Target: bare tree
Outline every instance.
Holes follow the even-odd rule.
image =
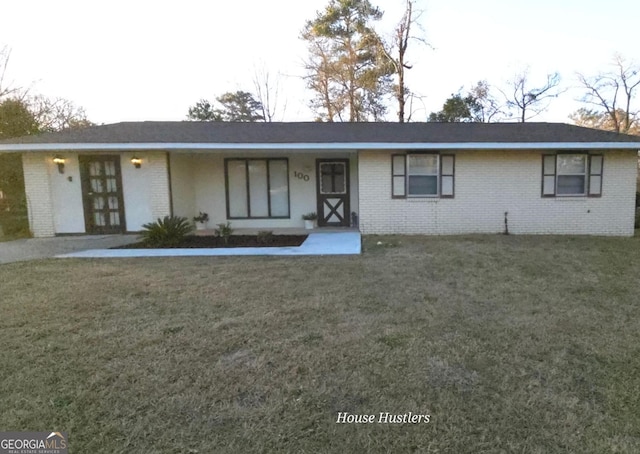
[[[409,43],[413,40],[420,42],[431,47],[424,38],[412,34],[412,29],[418,26],[418,20],[424,11],[414,11],[414,0],[406,0],[404,12],[402,17],[394,29],[390,44],[383,46],[383,52],[392,66],[394,72],[397,76],[397,83],[393,88],[393,92],[398,104],[398,121],[402,123],[411,118],[411,111],[406,117],[406,104],[412,94],[406,84],[405,75],[406,70],[412,69],[413,65],[409,64],[406,59]]]
[[[72,101],[62,98],[48,98],[42,95],[38,95],[26,99],[27,104],[36,121],[39,126],[40,131],[57,131],[66,129],[81,128],[93,125],[93,123],[89,121],[83,108],[75,105]]]
[[[537,87],[530,87],[529,72],[528,68],[518,74],[510,81],[511,89],[509,94],[502,92],[506,99],[506,107],[510,110],[516,110],[519,121],[524,122],[533,118],[545,111],[549,106],[552,99],[557,97],[566,90],[559,89],[561,79],[559,73],[547,74],[545,83]]]
[[[10,56],[10,52],[6,46],[0,49],[0,99],[7,95],[8,88],[4,87],[4,80]]]
[[[615,112],[615,116],[605,111],[594,109],[590,109],[582,107],[569,115],[569,118],[577,125],[597,129],[620,132],[631,134],[640,135],[640,120],[636,114],[629,114],[623,110],[618,108]],[[620,130],[620,127],[624,122],[625,115],[629,115],[629,128],[625,131]]]
[[[16,96],[20,92],[20,88],[12,87],[11,84],[7,83],[5,79],[11,53],[11,49],[7,46],[3,46],[5,47],[0,48],[0,100],[6,97],[12,96]]]
[[[472,96],[475,101],[475,109],[474,113],[476,122],[485,122],[500,121],[500,118],[505,115],[503,104],[496,99],[492,92],[492,88],[486,80],[481,80],[469,90],[469,96]]]
[[[42,95],[30,95],[30,88],[15,87],[6,82],[6,73],[11,53],[10,48],[6,46],[0,49],[0,101],[9,100],[23,106],[29,111],[34,120],[39,132],[48,131],[57,131],[65,129],[86,127],[94,124],[89,121],[83,108],[66,99],[60,98],[48,98]]]
[[[586,91],[582,99],[583,102],[596,106],[599,110],[603,109],[608,119],[606,123],[609,129],[617,132],[628,133],[634,128],[634,124],[638,122],[638,111],[633,109],[635,90],[640,84],[640,66],[627,62],[621,55],[615,55],[612,70],[606,73],[602,73],[594,77],[588,77],[580,73],[577,74],[578,80]]]
[[[273,78],[269,70],[263,64],[260,68],[254,67],[254,76],[253,81],[255,90],[258,100],[261,104],[262,108],[262,115],[265,122],[272,122],[279,108],[279,100],[281,81],[279,73]],[[286,110],[286,100],[282,112],[283,117]]]

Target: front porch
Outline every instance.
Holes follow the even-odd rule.
[[[114,234],[140,232],[146,224],[168,215],[181,216],[191,220],[201,212],[209,215],[208,228],[212,231],[216,225],[229,222],[235,231],[272,231],[305,233],[303,215],[317,213],[319,225],[349,227],[357,225],[359,209],[358,180],[358,155],[356,150],[244,150],[181,150],[166,151],[116,151],[98,152],[87,150],[61,152],[54,155],[47,153],[23,153],[23,160],[30,229],[35,237],[47,237],[64,234]],[[64,163],[55,164],[54,158]]]
[[[359,205],[358,186],[358,159],[356,150],[265,150],[261,151],[241,150],[226,150],[202,152],[182,151],[169,153],[169,166],[172,214],[190,219],[201,213],[208,213],[207,231],[198,231],[199,235],[212,234],[217,224],[230,223],[236,234],[254,234],[260,231],[271,231],[275,234],[308,234],[302,216],[309,213],[317,213],[317,224],[322,228],[340,227],[347,228],[357,225]]]

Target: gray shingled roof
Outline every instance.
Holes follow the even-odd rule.
[[[178,122],[125,122],[91,127],[84,129],[42,134],[0,141],[0,144],[60,144],[167,143],[266,144],[281,144],[312,143],[316,144],[349,143],[571,143],[639,143],[639,137],[557,123],[343,123],[294,122],[288,123],[251,123],[195,122],[182,121]]]

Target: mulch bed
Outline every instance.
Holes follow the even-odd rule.
[[[265,247],[300,246],[306,239],[308,235],[274,235],[264,238],[259,238],[255,235],[233,235],[229,237],[228,244],[224,242],[223,238],[212,236],[200,236],[190,235],[185,237],[184,241],[177,245],[164,248],[204,248]],[[137,249],[158,248],[141,242],[115,247],[111,249]]]

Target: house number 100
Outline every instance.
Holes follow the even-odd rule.
[[[309,181],[310,178],[309,175],[294,171],[294,177],[295,177],[304,181]]]

